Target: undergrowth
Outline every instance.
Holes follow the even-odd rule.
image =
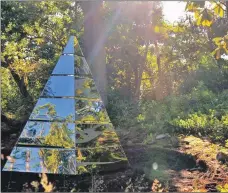
[[[110,94],[110,97],[108,109],[110,117],[115,126],[123,128],[136,127],[146,134],[149,140],[152,136],[163,133],[169,133],[175,135],[181,134],[188,135],[193,135],[201,137],[206,137],[215,142],[218,142],[225,145],[225,140],[228,139],[228,88],[219,93],[212,92],[202,81],[199,81],[197,85],[188,93],[176,96],[174,95],[166,97],[163,101],[147,100],[142,101],[139,105],[127,100],[122,100],[119,94],[115,92]],[[145,141],[149,141],[146,138]]]

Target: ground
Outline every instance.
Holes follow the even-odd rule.
[[[49,175],[41,178],[36,174],[26,175],[22,175],[17,173],[9,174],[11,172],[2,172],[2,191],[42,191],[46,190],[59,191],[86,192],[90,191],[95,192],[141,192],[156,191],[165,192],[169,191],[192,192],[215,192],[219,184],[222,188],[228,181],[228,168],[227,163],[221,163],[216,159],[216,155],[220,152],[228,153],[227,149],[211,142],[207,139],[202,139],[192,136],[170,136],[162,135],[160,139],[155,139],[148,144],[142,144],[144,136],[138,133],[117,129],[121,142],[130,163],[130,168],[123,171],[118,171],[114,173],[98,174],[94,174],[78,177],[73,176]],[[8,155],[16,142],[20,132],[18,129],[16,133],[3,133],[2,140],[2,167],[4,163],[6,155]],[[9,184],[10,177],[11,179]]]

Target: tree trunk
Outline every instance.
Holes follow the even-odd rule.
[[[21,79],[18,74],[13,71],[14,70],[9,69],[18,87],[21,94],[24,98],[29,98],[27,99],[31,100],[31,102],[33,101],[32,98],[29,93],[24,82],[24,78],[22,77]]]
[[[84,35],[83,39],[84,45],[84,53],[88,63],[90,65],[97,87],[98,90],[104,103],[107,104],[107,93],[106,89],[107,83],[106,60],[105,47],[106,36],[104,26],[104,22],[102,10],[103,8],[103,2],[98,1],[96,2],[92,2],[84,1],[86,2],[81,2],[81,6],[83,10],[84,14]]]
[[[163,81],[164,83],[163,78],[161,66],[161,63],[159,49],[157,43],[158,42],[155,42],[155,46],[156,52],[155,50],[156,54],[155,52],[157,58],[158,74],[158,83],[156,89],[156,100],[162,100],[163,98]]]
[[[126,83],[125,96],[126,96],[131,99],[133,98],[132,95],[132,85],[131,81],[132,71],[131,66],[129,63],[126,70]]]
[[[135,101],[139,100],[140,96],[140,90],[142,78],[142,75],[146,64],[148,51],[149,45],[147,42],[146,45],[145,52],[143,58],[141,62],[141,67],[140,65],[137,73],[135,73],[139,76],[134,78],[136,78],[136,86],[135,97]]]

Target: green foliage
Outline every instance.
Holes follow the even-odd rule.
[[[76,13],[83,11],[79,11],[77,3],[73,3],[69,1],[63,2],[56,2],[52,1],[46,2],[20,2],[6,1],[1,3],[1,52],[1,72],[3,72],[2,85],[1,83],[2,93],[2,112],[8,117],[15,119],[22,119],[30,114],[31,110],[50,74],[60,54],[70,35],[76,35],[75,29],[78,25],[72,25],[76,18],[79,23],[82,19],[82,15]],[[80,35],[81,31],[76,34]]]
[[[137,124],[137,120],[134,118],[137,117],[138,113],[137,105],[134,102],[130,101],[122,96],[121,95],[119,92],[115,91],[110,91],[109,93],[108,100],[109,102],[107,108],[108,113],[111,120],[115,126],[128,127],[134,126]]]
[[[216,64],[213,61],[210,57],[204,57],[201,61],[200,66],[198,69],[190,73],[184,80],[180,86],[179,91],[181,93],[188,93],[193,89],[191,88],[196,87],[200,80],[209,90],[210,90],[216,93],[218,93],[228,88],[228,70],[227,65],[228,67],[228,61],[224,61],[222,66],[221,67]]]
[[[174,126],[181,130],[182,133],[189,133],[202,136],[206,136],[210,138],[215,141],[219,141],[221,142],[228,138],[228,134],[227,136],[228,128],[227,121],[228,117],[228,114],[222,116],[221,120],[218,119],[215,114],[215,111],[211,110],[209,114],[203,114],[200,112],[188,115],[189,116],[185,119],[178,118],[173,120],[171,123]]]
[[[63,147],[70,148],[74,147],[74,142],[71,137],[75,133],[68,129],[67,124],[68,123],[63,123],[60,127],[60,125],[56,123],[52,123],[51,126],[50,132],[45,138],[45,143],[49,145],[58,146],[60,143]]]
[[[134,117],[129,115],[124,117],[126,124],[130,117],[131,117],[130,121],[136,124],[137,122],[139,128],[143,129],[149,135],[145,141],[151,141],[152,136],[155,134],[166,133],[193,134],[199,136],[205,136],[211,138],[212,140],[220,142],[224,144],[225,141],[228,137],[227,133],[228,133],[227,121],[228,113],[228,90],[225,90],[221,93],[217,94],[212,92],[205,86],[203,82],[199,82],[197,86],[193,88],[190,93],[177,96],[170,96],[166,98],[162,101],[145,101],[140,104],[138,112],[138,115]],[[122,113],[119,118],[115,117],[114,120],[117,118],[117,120],[123,120]],[[120,107],[122,109],[126,108],[126,103]]]
[[[24,100],[21,100],[21,94],[18,89],[14,80],[8,69],[2,67],[1,70],[1,109],[3,114],[12,119],[19,119],[23,117],[26,113],[26,109],[28,108],[24,105],[28,103]]]

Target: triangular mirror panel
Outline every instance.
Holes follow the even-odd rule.
[[[112,171],[128,167],[128,161],[114,128],[111,122],[96,86],[90,69],[82,52],[77,39],[71,36],[41,94],[22,132],[2,171],[9,171],[29,173],[41,173],[77,175],[93,172]]]
[[[69,39],[67,44],[63,51],[63,54],[74,54],[74,36],[71,36]]]
[[[74,56],[72,55],[61,55],[59,59],[52,73],[52,75],[74,75]]]

